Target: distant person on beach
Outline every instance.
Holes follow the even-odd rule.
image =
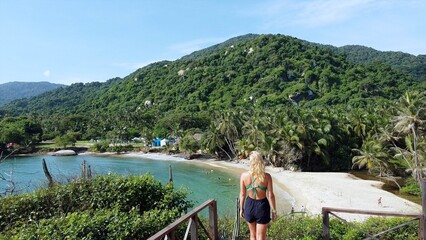
[[[382,207],[382,197],[379,197],[378,200],[378,206]]]
[[[268,224],[270,220],[275,221],[277,217],[277,213],[276,209],[272,178],[270,174],[265,172],[265,163],[261,154],[256,151],[250,152],[250,164],[249,171],[241,174],[240,183],[240,216],[246,220],[250,231],[250,240],[262,240],[266,239],[266,232]],[[272,212],[272,218],[270,217]]]

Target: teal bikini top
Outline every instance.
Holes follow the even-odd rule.
[[[254,193],[253,194],[254,198],[256,195],[256,190],[257,188],[261,190],[266,191],[267,189],[267,187],[259,185],[255,186],[254,185],[254,184],[256,180],[256,178],[253,178],[253,179],[250,185],[246,186],[247,191],[248,190],[252,189]]]

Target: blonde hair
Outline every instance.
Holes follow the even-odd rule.
[[[258,152],[256,151],[251,151],[249,159],[250,159],[250,163],[249,172],[252,177],[256,178],[259,182],[263,182],[265,178],[265,163],[264,163],[262,155]]]

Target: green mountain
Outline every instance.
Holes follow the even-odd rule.
[[[282,35],[245,35],[194,53],[175,61],[162,61],[141,68],[122,79],[118,78],[101,83],[76,84],[34,97],[15,101],[6,105],[3,110],[16,114],[35,112],[40,113],[64,113],[69,114],[101,112],[133,112],[141,109],[162,114],[171,111],[197,112],[231,108],[245,105],[252,101],[256,106],[265,107],[290,106],[294,104],[311,106],[318,105],[348,104],[358,106],[373,102],[397,98],[408,89],[425,89],[425,82],[416,79],[402,69],[382,62],[364,60],[361,65],[350,59],[351,51],[340,54],[329,47],[315,45],[299,39]]]
[[[233,45],[243,41],[246,41],[257,37],[260,35],[254,34],[245,34],[247,35],[238,36],[230,39],[222,43],[217,44],[198,51],[196,51],[192,53],[182,57],[181,60],[186,60],[195,59],[208,56],[209,55],[213,54],[223,49],[228,47],[232,47]]]
[[[31,97],[65,86],[61,84],[55,84],[44,81],[42,82],[11,82],[0,84],[0,106],[1,106],[14,100],[23,98],[27,98]]]
[[[415,56],[407,53],[390,51],[379,51],[368,47],[356,45],[349,45],[333,49],[335,52],[345,54],[348,60],[355,63],[360,64],[367,64],[375,62],[380,62],[391,66],[396,69],[400,69],[410,74],[417,79],[426,80],[426,55],[421,55]]]
[[[305,41],[305,43],[309,44],[330,50],[338,54],[344,54],[348,61],[357,64],[370,64],[376,62],[378,62],[389,65],[396,69],[402,70],[410,74],[417,79],[426,80],[426,55],[421,55],[415,56],[407,53],[391,51],[379,51],[372,48],[359,45],[348,45],[340,47],[335,47],[335,46],[313,43]],[[260,36],[256,34],[248,34],[229,39],[229,40],[195,52],[181,58],[183,60],[200,58],[206,56],[242,41],[248,40]]]

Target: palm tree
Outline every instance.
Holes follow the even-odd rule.
[[[214,121],[214,125],[218,134],[222,136],[224,141],[231,152],[232,156],[236,156],[235,142],[236,142],[239,136],[239,131],[238,127],[239,123],[239,120],[235,113],[231,112],[224,112],[219,115]]]
[[[279,150],[278,138],[276,138],[272,136],[266,136],[261,146],[260,147],[265,157],[268,162],[274,164],[274,167],[275,165],[276,159],[280,149]]]
[[[248,156],[249,156],[250,151],[253,151],[255,148],[255,146],[249,142],[247,138],[244,137],[237,141],[237,146],[236,146],[238,153],[239,157],[241,158],[245,158]]]
[[[363,142],[362,149],[352,149],[359,155],[352,157],[353,167],[358,166],[360,169],[366,167],[371,174],[371,170],[378,170],[381,177],[388,166],[386,159],[389,159],[389,155],[386,150],[381,143],[375,140],[368,140]]]
[[[394,124],[394,129],[397,135],[405,139],[406,149],[399,148],[394,142],[395,148],[399,153],[399,156],[403,156],[411,168],[414,177],[418,182],[423,178],[422,174],[423,168],[426,164],[424,158],[418,150],[419,145],[423,145],[422,141],[425,136],[421,134],[424,131],[426,123],[426,112],[425,97],[424,93],[421,94],[417,92],[406,92],[404,96],[400,98],[400,101],[397,110],[398,115],[393,117],[392,121]],[[406,151],[409,151],[408,155]],[[412,156],[408,158],[407,156]]]
[[[202,143],[203,146],[208,152],[213,153],[218,157],[220,158],[219,154],[217,150],[218,149],[219,149],[225,153],[228,154],[223,148],[224,144],[225,144],[223,136],[217,131],[216,126],[215,127],[213,123],[212,124],[208,130],[203,136]],[[227,156],[231,159],[230,155]]]
[[[259,146],[264,140],[265,136],[264,132],[260,129],[262,127],[258,125],[255,123],[257,122],[245,121],[242,129],[243,133],[244,137],[245,135],[249,143],[254,145],[255,146]]]
[[[265,140],[266,133],[270,128],[270,124],[271,126],[270,119],[266,116],[270,114],[269,113],[258,111],[254,111],[248,112],[245,119],[243,119],[242,133],[247,139],[249,143],[249,144],[253,144],[255,147],[259,148]]]
[[[367,118],[367,113],[364,111],[357,108],[353,109],[349,112],[349,117],[351,124],[353,133],[361,140],[361,142],[366,138],[367,126],[367,122],[366,124]]]

